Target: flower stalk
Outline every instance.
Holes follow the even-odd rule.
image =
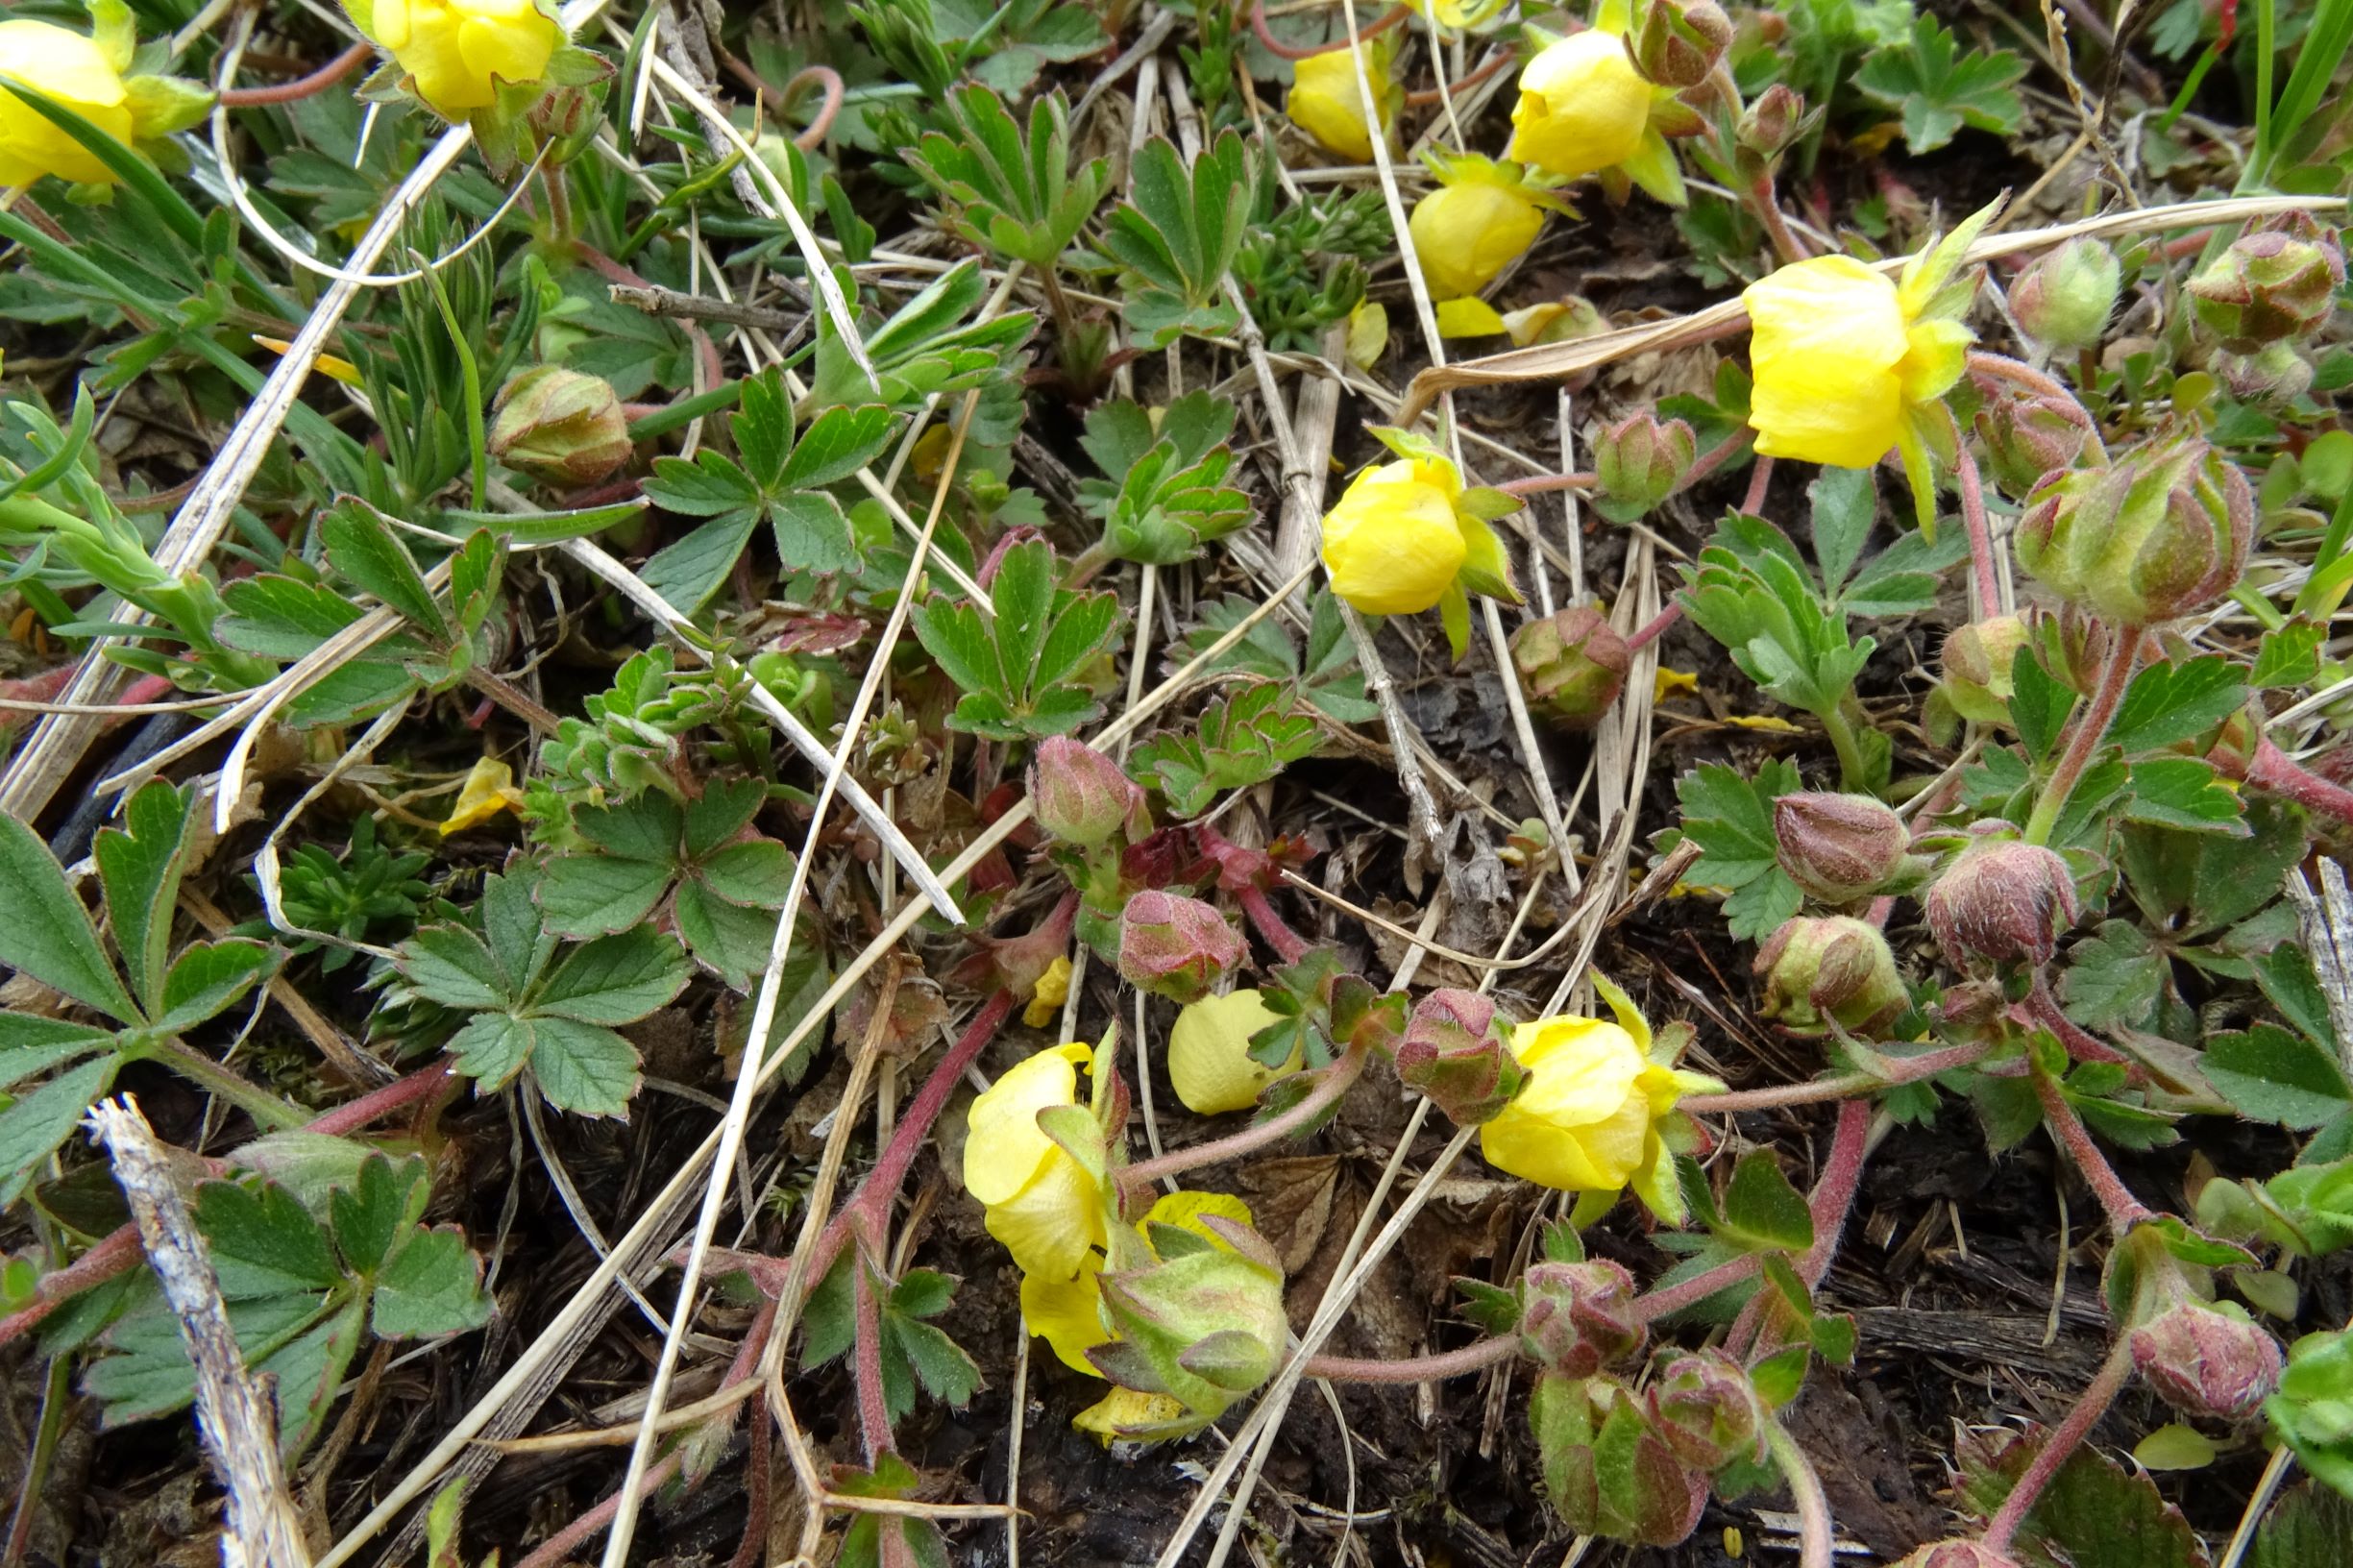
[[[2105,1211],[2112,1229],[2120,1235],[2137,1223],[2155,1217],[2153,1212],[2132,1195],[2094,1139],[2057,1080],[2039,1066],[2029,1064],[2029,1075],[2055,1139],[2066,1149]]]
[[[1980,1543],[1991,1553],[2005,1554],[2021,1526],[2047,1485],[2110,1407],[2133,1368],[2129,1335],[2120,1335],[2101,1368],[2068,1416],[2050,1433],[1988,1526]]]
[[[1292,929],[1274,907],[1265,890],[1255,885],[1244,886],[1238,894],[1238,900],[1252,925],[1287,965],[1295,964],[1311,949],[1308,942]]]
[[[1401,1384],[1435,1382],[1502,1364],[1515,1359],[1522,1350],[1515,1337],[1485,1338],[1455,1351],[1397,1360],[1316,1356],[1307,1359],[1305,1375],[1339,1382]]]
[[[1766,1423],[1765,1435],[1767,1447],[1789,1485],[1800,1523],[1801,1568],[1830,1568],[1834,1536],[1830,1511],[1819,1476],[1798,1443],[1777,1420]]]
[[[1190,1170],[1230,1161],[1275,1143],[1312,1125],[1344,1096],[1366,1067],[1370,1053],[1362,1046],[1353,1046],[1320,1075],[1306,1096],[1287,1111],[1224,1138],[1176,1150],[1124,1167],[1116,1174],[1124,1191],[1139,1193],[1153,1183]]]
[[[2076,784],[2099,748],[2138,666],[2142,639],[2140,627],[2114,627],[2109,655],[2088,708],[2071,725],[2070,742],[2038,796],[2022,836],[2028,845],[2047,845]]]

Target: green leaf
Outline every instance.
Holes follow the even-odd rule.
[[[670,863],[624,858],[616,855],[581,853],[558,855],[549,860],[537,890],[549,928],[564,936],[586,937],[625,931],[645,921],[671,884],[674,868]]]
[[[2318,1482],[2307,1481],[2282,1493],[2267,1513],[2246,1560],[2248,1568],[2353,1568],[2353,1499]]]
[[[7,1090],[64,1063],[98,1050],[111,1049],[115,1041],[112,1032],[32,1014],[0,1013],[0,1090]]]
[[[2129,755],[2191,740],[2227,720],[2244,705],[2247,692],[2240,677],[2241,665],[2210,654],[2177,664],[2158,662],[2144,669],[2133,678],[2111,724],[2107,739]]]
[[[182,1032],[213,1017],[233,1005],[265,978],[278,958],[277,950],[261,943],[241,939],[225,939],[219,942],[192,943],[178,955],[163,983],[159,1014],[153,1021],[157,1032]]]
[[[2245,1116],[2301,1130],[2316,1128],[2342,1114],[2353,1101],[2353,1090],[2330,1054],[2310,1041],[2270,1024],[2259,1024],[2246,1031],[2210,1036],[2199,1065],[2207,1079]]]
[[[396,967],[420,995],[444,1007],[478,1010],[501,1007],[509,1000],[507,982],[485,943],[473,932],[453,923],[423,927],[396,949]]]
[[[2302,686],[2316,681],[2319,674],[2319,651],[2326,639],[2326,628],[2316,624],[2299,619],[2283,628],[2265,634],[2259,645],[2253,668],[2247,678],[2251,686],[2263,689]]]
[[[532,1016],[558,1017],[588,1024],[615,1025],[636,1022],[674,998],[689,977],[689,965],[677,941],[666,934],[640,927],[587,943],[567,952],[530,1001]]]
[[[673,909],[676,932],[696,960],[721,977],[732,990],[748,994],[754,979],[767,968],[777,924],[777,916],[770,910],[747,907],[717,897],[702,878],[691,876],[679,885]],[[796,954],[803,946],[802,934],[797,934]]]
[[[2012,665],[2013,693],[2009,705],[2013,723],[2030,758],[2039,764],[2049,756],[2075,703],[2075,695],[2051,675],[2032,644],[2020,648]]]
[[[1101,700],[1072,678],[1115,645],[1120,612],[1115,599],[1108,591],[1080,594],[1057,587],[1053,548],[1042,540],[1029,540],[1003,551],[991,591],[992,611],[985,621],[971,604],[938,598],[914,612],[918,639],[967,694],[950,722],[952,727],[1001,740],[1037,739],[1072,730],[1101,714]]]
[[[2042,1556],[2055,1556],[2076,1568],[2206,1568],[2207,1556],[2194,1532],[2146,1475],[2126,1473],[2093,1447],[2084,1447],[2066,1461],[2027,1515],[2020,1540]],[[2020,1439],[2005,1433],[1992,1436],[1973,1435],[1962,1442],[1963,1496],[1971,1511],[1985,1518],[1999,1507],[2040,1443],[2034,1438]]]
[[[2077,942],[2067,953],[2068,967],[2060,981],[2059,992],[2070,1018],[2095,1032],[2120,1027],[2137,1028],[2145,1025],[2167,985],[2169,972],[2166,957],[2138,926],[2123,919],[2104,920],[2093,937]]]
[[[446,1046],[460,1072],[477,1080],[478,1092],[502,1088],[528,1063],[536,1038],[533,1022],[503,1012],[479,1013],[453,1036]]]
[[[239,579],[222,587],[221,598],[230,614],[215,625],[214,635],[227,647],[287,662],[307,655],[328,639],[365,617],[367,611],[329,586],[269,573]]]
[[[342,497],[326,511],[319,524],[321,538],[334,572],[438,641],[450,637],[451,628],[409,551],[397,536],[386,518],[356,497]]]
[[[1159,788],[1166,796],[1171,813],[1180,820],[1200,816],[1222,792],[1252,786],[1278,776],[1285,767],[1312,753],[1319,736],[1313,719],[1297,711],[1288,686],[1258,682],[1212,701],[1199,720],[1197,732],[1164,733],[1137,747],[1130,767],[1139,778]]]
[[[83,1376],[83,1389],[102,1403],[104,1424],[110,1427],[167,1414],[186,1407],[193,1399],[195,1375],[185,1348],[179,1320],[158,1290],[116,1322],[104,1336],[108,1353],[92,1362]],[[272,1372],[275,1356],[298,1341],[303,1331],[316,1320],[327,1302],[325,1297],[295,1293],[229,1303],[230,1327],[251,1373]],[[319,1359],[316,1346],[307,1359]],[[287,1434],[282,1428],[282,1449]]]
[[[557,944],[555,938],[545,931],[543,919],[534,901],[535,878],[528,871],[486,876],[478,909],[484,940],[502,978],[504,995],[517,998],[528,992],[545,968]]]
[[[372,1274],[380,1268],[404,1235],[420,1217],[430,1195],[429,1176],[423,1158],[411,1156],[397,1163],[382,1154],[372,1154],[360,1164],[351,1184],[330,1193],[329,1209],[334,1240],[348,1265],[362,1274]]]
[[[734,904],[768,910],[780,909],[788,894],[796,857],[783,844],[766,838],[727,845],[704,856],[694,869],[693,876],[717,896]]]
[[[2292,1026],[2332,1053],[2338,1049],[2339,1041],[2327,998],[2316,978],[2309,955],[2301,945],[2284,942],[2267,953],[2254,954],[2249,961],[2260,989]]]
[[[898,1310],[887,1308],[882,1316],[887,1373],[895,1360],[928,1394],[954,1409],[963,1409],[983,1384],[977,1365],[946,1333]],[[910,1398],[903,1409],[894,1412],[895,1420],[913,1407]]]
[[[159,778],[141,787],[124,806],[125,828],[102,827],[93,840],[92,850],[106,894],[109,919],[132,991],[151,1017],[165,1006],[160,997],[184,860],[182,854],[192,796]]]
[[[73,1133],[93,1101],[110,1089],[121,1059],[110,1053],[76,1066],[25,1094],[0,1113],[0,1205],[13,1203],[37,1172],[37,1167]]]
[[[1803,1196],[1791,1185],[1769,1150],[1755,1149],[1743,1156],[1735,1167],[1725,1195],[1721,1234],[1749,1249],[1778,1249],[1801,1254],[1812,1246],[1814,1236],[1812,1217]]]
[[[1723,765],[1706,764],[1678,779],[1677,790],[1683,816],[1682,833],[1704,851],[1684,879],[1695,886],[1720,886],[1735,892],[1724,909],[1735,939],[1760,940],[1801,908],[1802,894],[1778,865],[1773,823],[1773,801],[1802,787],[1794,766],[1776,758],[1763,765],[1752,782]]]
[[[801,432],[779,478],[781,486],[807,489],[846,480],[883,453],[892,438],[896,420],[890,408],[877,403],[860,405],[827,407]]]
[[[0,816],[0,967],[20,970],[41,984],[124,1022],[135,1022],[141,1016],[105,954],[86,908],[70,889],[56,859],[30,827],[14,817]],[[12,1168],[0,1158],[0,1170]]]
[[[2015,85],[2026,72],[2025,61],[2009,50],[1961,52],[1952,34],[1928,15],[1919,16],[1908,48],[1871,50],[1851,77],[1854,86],[1868,97],[1900,110],[1905,141],[1915,155],[1942,149],[1964,127],[2008,136],[2022,126],[2025,108]]]
[[[385,1339],[432,1337],[474,1330],[488,1322],[492,1304],[480,1289],[481,1264],[454,1225],[415,1232],[401,1247],[377,1280],[370,1306],[373,1333]]]
[[[638,1087],[639,1052],[613,1030],[563,1017],[539,1017],[527,1021],[534,1038],[529,1053],[529,1066],[547,1099],[557,1108],[590,1115],[623,1116]]]
[[[230,1181],[209,1181],[197,1187],[193,1215],[208,1244],[224,1299],[235,1302],[332,1288],[341,1279],[326,1232],[289,1190],[268,1180],[251,1186]]]
[[[2130,788],[2123,804],[2123,815],[2131,821],[2198,832],[2220,833],[2245,839],[2250,831],[2243,821],[2242,796],[2218,780],[2211,764],[2194,757],[2164,756],[2142,758],[2129,769]]]
[[[1852,570],[1876,518],[1875,478],[1872,471],[1825,467],[1808,488],[1815,552],[1825,589],[1834,597]]]

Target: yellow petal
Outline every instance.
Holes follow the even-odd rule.
[[[135,139],[135,130],[123,81],[103,50],[87,36],[40,21],[21,18],[0,22],[0,81],[19,82],[75,112],[126,145]],[[16,94],[0,86],[0,185],[30,185],[46,174],[82,184],[112,184],[112,171],[71,135]]]
[[[1387,342],[1388,325],[1385,307],[1378,302],[1364,301],[1352,309],[1348,320],[1346,353],[1348,359],[1359,368],[1369,370],[1382,356]]]
[[[1031,1028],[1043,1028],[1051,1023],[1064,1007],[1069,993],[1072,966],[1067,956],[1057,956],[1040,977],[1024,1011],[1024,1023]]]
[[[1104,1193],[1081,1164],[1060,1146],[1052,1146],[1027,1184],[1002,1200],[989,1203],[983,1219],[990,1234],[1005,1246],[1019,1269],[1050,1278],[1066,1278],[1077,1273],[1091,1250],[1104,1243]]]
[[[1847,256],[1831,256],[1785,266],[1743,292],[1752,326],[1751,422],[1761,454],[1852,468],[1870,467],[1896,445],[1903,412],[1903,385],[1898,368],[1911,347],[1893,282]]]
[[[1478,293],[1532,246],[1542,229],[1544,210],[1517,188],[1481,178],[1469,178],[1428,193],[1417,204],[1408,224],[1422,271],[1434,295],[1441,300]]]
[[[1127,1433],[1156,1427],[1178,1420],[1187,1413],[1182,1402],[1168,1395],[1143,1393],[1115,1385],[1106,1396],[1072,1418],[1072,1428],[1096,1435],[1106,1446]]]
[[[315,370],[348,385],[360,387],[364,379],[355,364],[339,356],[321,354],[312,361]],[[252,339],[257,345],[282,355],[291,348],[290,341],[256,333]]]
[[[1025,1273],[1020,1284],[1021,1311],[1031,1335],[1046,1337],[1057,1358],[1076,1371],[1098,1377],[1102,1375],[1086,1357],[1087,1349],[1108,1342],[1115,1336],[1102,1324],[1099,1276],[1103,1261],[1100,1254],[1090,1254],[1075,1276],[1065,1280]]]
[[[1280,1016],[1265,1006],[1258,990],[1243,989],[1184,1006],[1170,1031],[1166,1064],[1179,1099],[1196,1114],[1213,1115],[1246,1109],[1256,1104],[1264,1086],[1299,1067],[1297,1051],[1282,1070],[1267,1067],[1248,1055],[1251,1036],[1280,1021]]]
[[[1440,335],[1447,338],[1476,337],[1505,334],[1507,330],[1506,320],[1485,301],[1473,296],[1439,302],[1434,308]]]
[[[1322,555],[1336,593],[1363,614],[1417,614],[1434,606],[1455,579],[1468,551],[1448,493],[1417,474],[1415,463],[1402,460],[1371,468],[1360,474],[1323,522]]]
[[[1051,1156],[1069,1159],[1037,1124],[1038,1114],[1050,1107],[1074,1104],[1078,1066],[1091,1061],[1091,1047],[1076,1041],[1037,1052],[1006,1072],[974,1101],[968,1114],[964,1161],[964,1185],[976,1200],[991,1207],[1011,1200],[1037,1178]],[[1054,1272],[1066,1275],[1076,1269],[1072,1266]]]
[[[1520,1025],[1507,1042],[1529,1077],[1521,1095],[1481,1129],[1483,1157],[1499,1169],[1565,1191],[1606,1191],[1622,1188],[1642,1164],[1652,1123],[1651,1100],[1639,1084],[1648,1065],[1630,1033],[1617,1024],[1587,1018],[1555,1017]]]
[[[504,762],[486,757],[477,761],[463,782],[450,817],[439,826],[444,838],[481,823],[502,812],[514,811],[523,801],[522,792],[513,787],[511,767]]]
[[[1678,695],[1696,695],[1698,691],[1698,678],[1695,673],[1677,670],[1662,666],[1654,674],[1654,702],[1665,701]]]
[[[1247,1226],[1253,1223],[1252,1213],[1245,1202],[1237,1195],[1186,1189],[1164,1194],[1155,1201],[1145,1217],[1145,1223],[1164,1224],[1186,1229],[1224,1245],[1222,1238],[1201,1222],[1205,1218],[1218,1218]]]
[[[1589,29],[1545,47],[1522,71],[1519,97],[1512,115],[1514,130],[1506,156],[1564,179],[1577,179],[1621,163],[1641,149],[1653,101],[1652,86],[1635,70],[1623,38],[1598,29]]]
[[[1286,110],[1291,120],[1327,151],[1361,163],[1373,159],[1372,140],[1352,53],[1344,47],[1294,62],[1294,83],[1286,100]],[[1366,77],[1385,132],[1392,110],[1389,106],[1390,86],[1385,61],[1376,49],[1366,62]]]

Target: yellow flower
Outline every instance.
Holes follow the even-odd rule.
[[[19,82],[77,113],[122,143],[132,144],[137,133],[130,96],[117,63],[93,38],[45,22],[18,19],[0,22],[0,81]],[[14,92],[0,86],[0,185],[27,186],[48,173],[74,183],[112,184],[115,175],[71,135]]]
[[[1456,580],[1468,552],[1456,504],[1462,488],[1458,471],[1444,459],[1407,459],[1371,467],[1360,474],[1322,523],[1322,552],[1336,593],[1362,614],[1415,614],[1433,607]]]
[[[1046,1337],[1059,1360],[1076,1371],[1098,1377],[1104,1375],[1085,1355],[1090,1348],[1110,1342],[1115,1337],[1102,1319],[1099,1275],[1106,1262],[1101,1252],[1088,1251],[1074,1275],[1065,1278],[1027,1272],[1021,1281],[1019,1297],[1023,1318],[1031,1335]],[[1223,1248],[1228,1243],[1200,1222],[1204,1214],[1249,1225],[1253,1216],[1243,1200],[1232,1195],[1181,1189],[1159,1198],[1136,1229],[1148,1239],[1148,1225],[1164,1224],[1187,1230]]]
[[[1654,100],[1654,86],[1637,73],[1622,37],[1596,26],[1548,45],[1524,67],[1512,118],[1514,131],[1505,156],[1533,165],[1565,180],[1579,179],[1629,160],[1642,148]]]
[[[1439,176],[1448,182],[1418,200],[1408,225],[1423,275],[1434,296],[1442,300],[1476,294],[1532,246],[1542,228],[1546,209],[1532,191],[1518,183],[1514,170],[1481,159],[1462,159]]]
[[[1212,1115],[1253,1107],[1266,1084],[1299,1069],[1302,1053],[1295,1048],[1285,1066],[1271,1069],[1249,1056],[1250,1037],[1281,1020],[1255,989],[1241,989],[1185,1006],[1180,1012],[1168,1038],[1167,1066],[1179,1099],[1197,1114]]]
[[[538,82],[562,37],[557,22],[532,0],[374,0],[372,17],[358,17],[366,31],[413,78],[415,93],[438,112],[454,119],[496,103],[499,85]]]
[[[1913,410],[1939,399],[1961,376],[1971,333],[1940,297],[1936,265],[1909,270],[1902,285],[1848,256],[1837,254],[1784,266],[1743,292],[1752,330],[1751,418],[1759,454],[1851,468],[1868,468],[1900,445],[1917,492],[1926,483],[1924,455],[1913,425]]]
[[[440,835],[447,837],[487,821],[501,812],[517,810],[525,799],[521,791],[514,787],[511,768],[504,762],[486,757],[477,761],[463,782],[450,817],[440,824]]]
[[[1187,1411],[1183,1402],[1169,1395],[1146,1393],[1115,1385],[1104,1397],[1073,1418],[1072,1428],[1094,1435],[1106,1446],[1130,1433],[1161,1427],[1181,1419]]]
[[[1093,1175],[1039,1125],[1039,1114],[1050,1108],[1076,1104],[1077,1067],[1091,1062],[1091,1046],[1076,1041],[1039,1052],[1009,1070],[975,1100],[968,1114],[963,1175],[968,1191],[986,1207],[986,1225],[1022,1270],[1059,1281],[1076,1276],[1091,1248],[1102,1244],[1104,1193]]]
[[[1029,1028],[1044,1028],[1052,1021],[1066,1002],[1070,987],[1072,966],[1067,956],[1057,956],[1039,978],[1024,1011],[1023,1021]]]
[[[1286,99],[1286,111],[1293,122],[1326,151],[1362,163],[1373,159],[1372,133],[1364,114],[1352,51],[1344,47],[1295,61],[1293,84]],[[1364,64],[1385,140],[1397,110],[1398,93],[1389,77],[1387,52],[1376,43],[1368,51]]]
[[[1651,1030],[1620,990],[1596,977],[1618,1021],[1568,1017],[1540,1019],[1514,1027],[1507,1043],[1529,1079],[1520,1095],[1481,1129],[1482,1155],[1493,1166],[1547,1187],[1569,1191],[1612,1192],[1630,1185],[1655,1212],[1679,1211],[1676,1175],[1659,1129],[1681,1094],[1713,1082],[1653,1058]]]

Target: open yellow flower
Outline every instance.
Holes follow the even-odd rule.
[[[1023,1271],[1062,1282],[1078,1274],[1091,1250],[1104,1241],[1104,1193],[1095,1176],[1040,1126],[1040,1112],[1076,1104],[1077,1068],[1092,1062],[1091,1046],[1074,1041],[1039,1052],[1011,1068],[975,1100],[968,1115],[963,1171],[966,1188],[986,1207],[985,1224]]]
[[[1457,467],[1422,437],[1379,427],[1372,431],[1402,459],[1363,470],[1322,522],[1322,554],[1335,593],[1361,614],[1409,614],[1438,606],[1458,659],[1468,642],[1467,591],[1518,602],[1507,556],[1488,521],[1517,508],[1518,501],[1496,490],[1464,487]]]
[[[499,86],[539,82],[562,37],[558,22],[533,0],[345,0],[355,21],[413,80],[416,94],[442,115],[455,120],[497,103]]]
[[[1441,184],[1418,200],[1408,224],[1422,273],[1434,296],[1441,301],[1478,293],[1532,246],[1541,231],[1547,210],[1559,208],[1540,186],[1529,184],[1515,166],[1471,156],[1449,158],[1434,154],[1427,159]]]
[[[1294,80],[1285,101],[1288,118],[1327,152],[1363,163],[1373,159],[1373,131],[1365,116],[1352,52],[1344,46],[1294,62]],[[1385,140],[1403,97],[1389,76],[1389,53],[1382,39],[1366,46],[1365,70]]]
[[[1701,1075],[1679,1070],[1655,1054],[1653,1034],[1623,991],[1595,977],[1617,1020],[1566,1017],[1540,1019],[1514,1027],[1507,1043],[1529,1079],[1518,1097],[1481,1128],[1482,1154],[1490,1165],[1541,1185],[1567,1191],[1608,1193],[1631,1186],[1654,1213],[1680,1215],[1680,1192],[1661,1129],[1682,1093],[1720,1086]]]
[[[135,138],[134,116],[117,62],[91,37],[45,22],[18,18],[0,23],[0,82],[21,83],[72,110],[126,145]],[[0,185],[26,185],[50,173],[74,183],[105,184],[113,182],[113,173],[80,142],[15,93],[0,86]]]
[[[1300,1068],[1301,1053],[1296,1048],[1283,1068],[1268,1067],[1249,1055],[1253,1035],[1280,1021],[1281,1017],[1266,1006],[1257,989],[1240,989],[1221,996],[1209,997],[1182,1008],[1168,1037],[1167,1066],[1179,1099],[1190,1110],[1207,1115],[1254,1107],[1266,1085]]]
[[[1641,148],[1649,123],[1654,87],[1636,72],[1621,35],[1594,27],[1549,44],[1522,71],[1507,157],[1538,166],[1564,179],[1578,179],[1629,159]]]

